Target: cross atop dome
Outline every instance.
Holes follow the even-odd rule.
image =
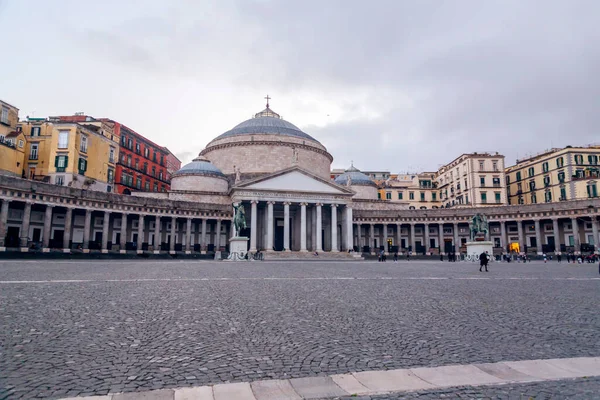
[[[269,101],[271,98],[267,93],[267,96],[263,98],[267,100],[266,107],[264,110],[256,114],[255,113],[255,118],[265,117],[269,117],[281,119],[281,116],[270,109],[270,106]]]

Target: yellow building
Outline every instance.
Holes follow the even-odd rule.
[[[574,147],[568,146],[562,149],[554,148],[526,159],[518,160],[516,165],[506,168],[506,180],[509,200],[509,204],[525,204],[544,203],[592,198],[598,197],[598,182],[600,178],[600,145],[592,145],[585,147]]]
[[[17,130],[18,116],[19,109],[1,100],[0,101],[0,174],[21,177],[23,172],[23,165],[26,142],[24,136]]]
[[[102,191],[112,191],[115,173],[115,168],[118,157],[118,141],[111,135],[104,132],[100,126],[90,125],[85,126],[74,122],[56,122],[43,119],[30,119],[19,124],[24,134],[28,136],[26,177],[45,181],[59,185]]]
[[[441,204],[435,179],[436,172],[423,172],[416,174],[392,174],[389,179],[384,182],[380,185],[379,194],[380,198],[389,201],[407,203],[410,209],[425,209],[438,208]]]

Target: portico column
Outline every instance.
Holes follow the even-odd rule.
[[[574,253],[579,255],[580,251],[580,234],[579,227],[577,219],[577,217],[573,217],[575,218],[571,218],[573,235],[574,237]]]
[[[300,252],[307,252],[307,245],[306,247],[307,240],[306,235],[307,229],[306,213],[306,209],[307,203],[302,203],[300,204],[301,208],[301,213],[300,234]]]
[[[290,251],[290,228],[289,224],[290,212],[289,208],[290,202],[284,202],[284,232],[283,245],[284,251]],[[301,205],[304,213],[302,219],[301,225],[301,229],[306,229],[306,207]],[[305,234],[301,233],[301,243],[303,239],[305,244],[306,242]],[[306,245],[302,246],[300,251],[306,250]]]
[[[171,254],[175,254],[175,244],[177,232],[177,221],[176,217],[172,217],[171,220],[170,244],[170,246],[169,250]]]
[[[200,246],[201,254],[206,254],[206,250],[207,248],[206,243],[207,223],[207,219],[203,217],[201,225],[201,229]]]
[[[102,245],[101,252],[104,253],[108,253],[108,247],[107,249],[108,243],[109,228],[110,216],[110,212],[108,211],[104,211],[103,221],[102,236]]]
[[[534,223],[535,228],[536,244],[537,252],[538,256],[543,254],[541,236],[540,224],[540,220],[535,218]]]
[[[454,253],[460,253],[459,231],[459,230],[457,221],[453,225],[454,246]]]
[[[375,239],[374,230],[374,224],[372,223],[370,224],[369,239],[369,252],[373,255],[376,251],[374,244]]]
[[[29,231],[30,226],[31,208],[31,203],[27,202],[25,204],[22,223],[20,237],[20,243],[21,251],[26,252],[28,251]]]
[[[384,250],[385,254],[388,254],[388,226],[385,222],[383,225],[382,223],[383,235],[383,242]]]
[[[517,220],[518,229],[519,247],[520,252],[525,252],[525,247],[523,229],[523,221],[521,220]]]
[[[322,204],[317,202],[316,207],[316,252],[322,252]]]
[[[361,253],[362,253],[363,248],[362,247],[362,225],[361,223],[357,223],[357,242],[358,252]]]
[[[416,241],[415,228],[415,224],[416,223],[412,222],[410,224],[410,231],[411,247],[413,254],[416,254]]]
[[[136,247],[137,247],[137,254],[143,254],[144,230],[145,221],[143,213],[138,216],[138,231]],[[155,233],[158,228],[155,227]],[[157,220],[159,220],[159,218],[157,215]],[[156,239],[156,234],[155,236],[155,241]]]
[[[269,201],[268,203],[267,201],[267,247],[266,251],[269,252],[273,251],[273,246],[274,248],[273,241],[273,207],[274,203],[273,201]]]
[[[192,222],[192,218],[187,218],[186,235],[186,241],[185,250],[186,254],[190,254],[191,252],[191,234]]]
[[[159,215],[155,215],[155,226],[154,241],[153,248],[154,254],[160,254],[162,240],[161,235],[161,219]],[[138,233],[138,253],[142,251],[142,243],[140,239],[143,235],[143,229],[141,234]],[[144,222],[144,216],[140,215],[139,219],[142,226]]]
[[[598,253],[599,237],[599,230],[597,217],[593,215],[591,218],[592,220],[593,240],[594,241],[593,245],[595,246],[596,253]]]
[[[429,225],[428,223],[424,223],[424,244],[425,254],[428,255],[430,254],[429,249],[430,246],[429,245],[430,240],[429,233]]]
[[[128,214],[126,213],[122,213],[120,232],[120,253],[122,254],[126,254],[127,230]]]
[[[49,244],[51,233],[52,218],[53,206],[48,204],[46,207],[44,219],[43,236],[43,242],[42,246],[43,248],[43,252],[49,252]]]
[[[70,252],[71,230],[72,226],[72,215],[73,209],[71,208],[67,208],[66,210],[65,221],[63,241],[63,252],[68,253]]]
[[[353,240],[354,236],[353,231],[354,225],[352,219],[353,221],[353,215],[352,208],[348,206],[346,206],[346,250],[354,249],[353,248]]]
[[[337,252],[339,251],[338,247],[337,228],[337,204],[331,204],[331,252]]]
[[[506,231],[506,222],[504,221],[500,221],[501,235],[501,247],[503,248],[503,252],[507,250],[507,245],[506,240],[507,242]]]
[[[401,228],[401,224],[397,223],[399,224],[396,224],[396,233],[397,239],[398,253],[401,253],[402,251],[402,245]]]
[[[258,235],[257,228],[257,204],[258,202],[254,200],[255,201],[251,201],[251,222],[250,245],[250,252],[256,252],[257,250],[257,233]]]
[[[438,244],[440,255],[444,255],[445,254],[444,250],[444,238],[443,227],[443,223],[439,223],[438,226]]]
[[[215,241],[215,251],[220,251],[220,247],[221,229],[221,219],[218,219],[216,224]]]
[[[3,200],[2,205],[0,211],[0,251],[5,251],[5,242],[7,231],[7,221],[9,208],[10,200]]]
[[[554,252],[556,253],[560,253],[561,251],[561,239],[559,227],[558,218],[553,218],[552,220],[553,224],[553,228],[555,243],[555,248]]]

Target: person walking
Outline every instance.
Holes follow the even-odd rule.
[[[558,263],[562,263],[561,262],[562,257],[560,253],[556,255],[557,261]]]
[[[485,267],[485,271],[488,272],[489,272],[487,267],[488,263],[488,257],[487,253],[483,252],[482,252],[479,257],[480,261],[480,267],[479,271],[483,273],[482,268]]]
[[[548,262],[547,261],[547,256],[544,252],[543,257],[544,263]]]
[[[398,252],[396,251],[394,252],[393,261],[396,262],[398,261]]]

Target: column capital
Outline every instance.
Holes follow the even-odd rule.
[[[253,204],[257,204],[260,202],[257,200],[251,200],[250,203]]]
[[[332,208],[336,207],[337,209],[338,205],[339,204],[333,203],[332,203],[331,206]]]
[[[283,204],[287,206],[291,205],[291,202],[287,201],[283,202]]]
[[[318,202],[314,204],[316,205],[314,206],[318,207],[322,207],[323,205],[323,203]]]
[[[303,202],[299,203],[300,205],[301,206],[307,207],[306,206],[309,204],[306,202]]]
[[[267,204],[269,205],[273,205],[277,202],[273,201],[267,201]]]

